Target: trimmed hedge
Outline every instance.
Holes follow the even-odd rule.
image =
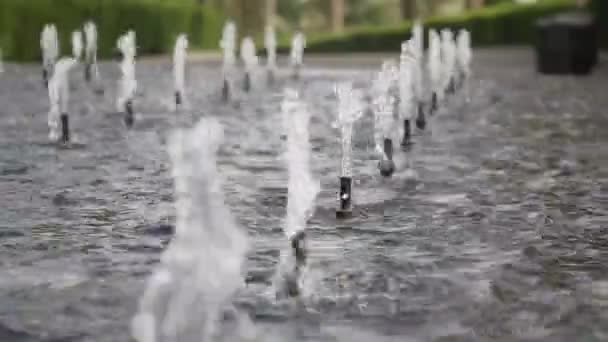
[[[81,28],[85,21],[92,20],[98,25],[98,53],[101,58],[111,56],[115,48],[117,38],[129,29],[136,30],[138,54],[152,54],[170,51],[178,33],[188,33],[190,44],[193,48],[216,48],[221,35],[224,17],[210,7],[199,5],[192,1],[163,2],[158,0],[0,0],[0,46],[6,59],[17,61],[32,61],[40,59],[40,34],[44,24],[53,23],[57,26],[62,54],[71,54],[71,31]]]
[[[608,0],[592,0],[590,3],[591,11],[594,13],[599,30],[598,34],[600,41],[600,46],[604,48],[608,48]]]
[[[428,19],[424,23],[426,36],[430,28],[440,29],[445,28],[457,29],[465,28],[471,31],[473,45],[479,46],[496,45],[525,44],[533,43],[535,38],[534,22],[541,17],[574,9],[575,5],[575,0],[544,0],[535,4],[503,3],[468,12],[461,15]],[[343,34],[317,37],[311,37],[307,45],[306,52],[372,52],[399,51],[401,43],[411,36],[411,22],[405,22],[401,25],[387,28],[377,27],[359,28]],[[604,0],[599,2],[608,2]]]

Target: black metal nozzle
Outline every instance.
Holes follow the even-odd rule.
[[[344,218],[352,216],[352,177],[340,177],[339,206],[338,210],[336,212],[336,218]]]
[[[42,73],[43,82],[46,88],[48,88],[49,77],[49,73],[47,69],[45,68],[43,68]]]
[[[67,113],[63,113],[60,115],[61,127],[61,141],[64,145],[65,144],[69,143],[70,139],[70,138],[69,118]]]
[[[222,98],[223,102],[228,102],[230,98],[230,87],[229,83],[227,79],[224,79],[222,89]]]
[[[175,91],[174,95],[175,99],[175,102],[176,106],[180,106],[182,103],[182,95],[180,91]]]
[[[378,163],[378,167],[382,176],[386,177],[390,177],[394,173],[395,169],[395,164],[393,161],[393,144],[391,139],[385,138],[384,141],[384,148],[383,146],[384,153],[388,159],[383,159]]]
[[[89,62],[88,61],[85,65],[84,72],[84,77],[86,82],[91,82],[92,76],[92,64]]]
[[[249,92],[251,89],[251,79],[250,74],[251,73],[247,72],[245,74],[243,86],[243,90],[246,92]]]
[[[125,102],[125,116],[124,120],[127,127],[130,128],[133,126],[134,120],[134,114],[132,100],[129,100]]]
[[[424,110],[424,106],[422,102],[419,102],[418,105],[417,112],[416,125],[418,129],[423,130],[425,129],[426,125],[426,120]]]
[[[307,253],[305,243],[306,234],[303,230],[297,233],[290,239],[292,252],[295,259],[295,265],[293,271],[285,277],[286,285],[286,292],[289,297],[295,297],[299,296],[300,292],[300,288],[298,283],[301,276],[302,270],[305,266],[307,257]]]
[[[401,143],[402,148],[403,147],[409,147],[411,144],[411,129],[410,120],[406,118],[403,122],[404,126],[403,125],[404,132],[403,139]]]

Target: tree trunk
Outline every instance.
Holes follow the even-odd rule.
[[[418,15],[417,11],[417,7],[416,0],[400,0],[400,6],[401,16],[402,20],[408,20],[415,19]]]
[[[331,20],[332,32],[337,33],[342,32],[344,28],[345,11],[344,4],[344,0],[331,0]]]

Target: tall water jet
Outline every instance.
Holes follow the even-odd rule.
[[[41,44],[43,63],[43,80],[46,88],[48,86],[49,79],[52,77],[54,66],[59,54],[59,44],[57,32],[56,28],[54,24],[45,25],[41,34]]]
[[[83,39],[82,32],[78,30],[72,33],[72,49],[73,57],[76,61],[80,61],[81,57],[82,57],[83,45]]]
[[[402,48],[399,67],[399,96],[400,100],[399,105],[399,110],[403,123],[403,138],[401,144],[402,147],[406,148],[411,145],[411,126],[414,108],[415,98],[414,94],[416,89],[415,84],[415,74],[417,71],[417,62],[413,50],[414,46],[412,41],[403,42],[401,48]]]
[[[228,21],[225,25],[220,43],[220,47],[222,50],[223,61],[222,72],[223,85],[222,86],[222,98],[225,103],[230,99],[231,92],[230,89],[230,83],[229,78],[233,71],[236,60],[235,52],[236,44],[236,25],[232,21]]]
[[[470,77],[471,71],[471,63],[472,57],[471,40],[470,33],[465,29],[461,29],[458,34],[457,39],[457,53],[458,85],[460,87],[465,87],[465,91],[467,92],[466,96],[468,101],[468,81]]]
[[[428,66],[429,78],[431,92],[430,107],[430,114],[432,114],[438,110],[438,103],[443,99],[444,89],[442,84],[441,57],[441,44],[439,35],[435,30],[431,29],[429,33]]]
[[[341,83],[336,86],[336,92],[338,100],[338,122],[340,129],[341,144],[342,150],[341,167],[341,171],[339,179],[340,185],[340,189],[338,197],[339,206],[336,212],[337,218],[346,218],[352,216],[353,203],[352,202],[352,142],[353,124],[363,114],[362,96],[361,92],[353,89],[351,83]]]
[[[66,145],[70,140],[69,113],[68,109],[69,101],[69,87],[68,78],[70,69],[78,62],[72,58],[62,58],[55,64],[53,73],[48,85],[50,108],[48,115],[49,135],[49,139],[54,142],[60,142]]]
[[[300,76],[300,72],[302,67],[303,61],[303,57],[304,49],[306,46],[306,38],[302,32],[297,32],[292,38],[290,58],[291,64],[293,71],[293,78],[297,80]]]
[[[314,213],[314,201],[320,190],[320,182],[313,177],[310,166],[310,155],[311,147],[309,139],[309,130],[310,114],[302,105],[299,100],[297,91],[290,89],[285,89],[285,97],[282,104],[287,127],[287,149],[285,153],[285,159],[288,172],[288,186],[287,215],[284,225],[284,232],[290,246],[290,252],[284,256],[280,271],[281,283],[277,296],[298,297],[302,291],[301,283],[306,264],[307,253],[306,248],[306,235],[305,231],[307,219]]]
[[[99,74],[97,62],[97,30],[96,25],[92,22],[87,22],[84,26],[84,30],[86,43],[85,54],[85,80],[89,82],[94,79],[97,80],[99,79]]]
[[[393,143],[392,139],[393,133],[393,128],[396,122],[393,113],[393,104],[395,100],[393,96],[389,92],[391,85],[394,81],[397,73],[394,63],[388,61],[383,63],[381,71],[377,75],[373,82],[374,99],[373,101],[375,117],[374,134],[376,145],[376,151],[380,154],[381,158],[378,164],[378,168],[382,176],[389,177],[395,172],[395,164],[393,160]]]
[[[456,51],[454,39],[452,31],[449,29],[443,29],[441,32],[441,45],[442,67],[442,78],[443,88],[447,91],[445,92],[452,95],[455,91],[455,87],[456,87],[454,74],[456,61]]]
[[[276,39],[276,34],[273,26],[267,25],[265,29],[264,43],[267,55],[267,61],[266,65],[268,78],[268,83],[273,84],[275,79],[276,65],[276,48],[277,44]]]
[[[245,76],[243,86],[243,90],[247,92],[251,90],[251,76],[257,66],[258,60],[256,53],[255,43],[251,37],[245,37],[242,42],[240,51],[241,55],[245,68]]]
[[[129,31],[117,40],[117,48],[121,51],[122,57],[120,68],[123,76],[119,82],[119,95],[117,101],[117,110],[125,114],[124,120],[127,127],[131,127],[134,121],[133,100],[135,96],[137,86],[137,82],[135,78],[135,68],[136,40],[135,31]]]
[[[424,94],[423,75],[424,43],[424,30],[421,22],[417,20],[414,25],[412,31],[412,41],[411,45],[412,55],[415,61],[412,65],[413,88],[417,112],[416,121],[416,126],[422,130],[426,128],[426,121],[424,109]]]
[[[176,40],[174,51],[173,60],[173,68],[175,87],[174,97],[175,99],[175,105],[176,111],[185,101],[185,74],[186,52],[189,43],[186,34],[180,34]]]
[[[202,118],[193,129],[178,130],[171,135],[168,143],[175,188],[176,228],[174,236],[162,255],[159,265],[148,280],[145,291],[140,299],[138,312],[132,320],[132,336],[139,342],[171,342],[218,341],[224,311],[234,311],[232,300],[236,292],[244,282],[242,274],[244,261],[249,247],[246,232],[238,226],[225,203],[217,162],[217,152],[223,140],[223,129],[216,119]],[[233,340],[242,340],[238,337]]]

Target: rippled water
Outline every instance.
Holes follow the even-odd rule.
[[[312,113],[313,170],[323,183],[316,214],[310,222],[312,280],[308,289],[317,295],[308,304],[309,312],[295,317],[268,292],[284,239],[281,227],[285,213],[287,176],[281,154],[280,84],[268,91],[261,75],[253,94],[239,93],[231,105],[220,104],[219,67],[209,64],[190,65],[188,76],[193,113],[174,113],[169,110],[173,94],[170,62],[139,62],[137,73],[141,93],[134,104],[139,115],[131,132],[124,128],[121,116],[113,113],[118,67],[113,64],[100,65],[106,93],[99,97],[83,84],[83,70],[74,72],[71,126],[78,146],[63,150],[47,143],[46,117],[48,102],[38,66],[7,65],[0,82],[0,341],[129,341],[129,324],[146,279],[170,237],[174,215],[170,171],[164,138],[171,127],[190,124],[200,116],[217,116],[225,126],[226,140],[219,157],[228,203],[254,245],[248,261],[248,283],[235,302],[252,317],[266,341],[608,341],[608,164],[607,69],[605,63],[592,77],[537,77],[527,51],[480,51],[476,56],[471,104],[454,100],[446,111],[431,118],[430,131],[416,137],[412,164],[418,176],[415,180],[401,167],[391,180],[379,177],[373,157],[372,119],[369,115],[356,125],[354,150],[355,202],[362,214],[349,221],[334,220],[340,155],[337,129],[332,127],[336,106],[332,82],[351,79],[365,87],[380,60],[350,63],[359,69],[337,69],[329,63],[309,66],[298,86]],[[398,166],[406,163],[402,151],[396,155]]]

